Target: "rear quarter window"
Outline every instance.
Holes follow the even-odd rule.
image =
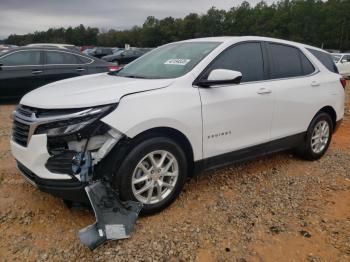
[[[46,64],[64,64],[68,65],[73,64],[78,64],[78,61],[76,56],[72,54],[63,52],[51,51],[47,51],[45,52],[46,56]]]
[[[332,56],[328,53],[324,52],[309,48],[306,49],[311,52],[328,70],[335,73],[339,73],[337,68],[333,60]]]
[[[87,57],[81,56],[77,56],[77,58],[80,62],[84,64],[88,64],[92,62],[93,60]]]

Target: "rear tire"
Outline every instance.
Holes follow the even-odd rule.
[[[172,139],[165,137],[153,137],[141,142],[132,149],[126,157],[118,170],[114,180],[114,185],[118,188],[121,200],[133,200],[143,203],[142,214],[152,214],[161,211],[170,205],[177,197],[180,193],[187,178],[187,161],[185,153],[179,145]]]
[[[308,129],[302,145],[296,150],[297,155],[302,158],[306,160],[315,160],[319,159],[324,155],[328,148],[331,141],[332,136],[333,132],[333,123],[330,115],[324,112],[320,112],[322,113],[317,114],[311,122]]]

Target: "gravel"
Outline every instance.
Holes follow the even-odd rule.
[[[299,261],[350,261],[350,139],[346,139],[350,134],[350,117],[348,111],[343,126],[334,137],[334,142],[325,156],[318,161],[308,162],[297,159],[289,152],[271,156],[219,170],[204,173],[189,182],[177,201],[170,207],[157,215],[140,218],[137,222],[135,232],[130,239],[122,241],[112,241],[93,251],[89,250],[79,242],[76,231],[94,222],[94,215],[88,210],[69,210],[60,200],[39,191],[24,181],[15,168],[15,164],[10,154],[8,140],[10,132],[9,116],[13,106],[0,106],[0,232],[0,261],[26,260],[31,261],[110,261],[258,261],[272,260]]]

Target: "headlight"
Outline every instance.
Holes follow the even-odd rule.
[[[96,121],[100,119],[109,113],[116,108],[116,105],[109,105],[107,106],[84,109],[72,114],[57,116],[56,120],[52,119],[48,122],[40,125],[36,128],[35,134],[47,134],[48,137],[64,136],[69,135],[81,130]]]

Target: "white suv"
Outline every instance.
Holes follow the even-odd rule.
[[[346,77],[350,78],[350,54],[332,54],[333,58],[334,61],[340,74]]]
[[[313,160],[320,158],[328,148],[333,133],[343,117],[345,83],[337,72],[330,54],[320,49],[298,43],[262,37],[216,37],[190,40],[168,44],[158,48],[136,60],[118,72],[105,73],[74,78],[53,83],[33,91],[23,98],[13,114],[14,122],[11,142],[12,152],[17,161],[19,170],[33,184],[42,190],[64,199],[73,201],[88,201],[84,189],[87,184],[99,179],[110,178],[121,199],[143,202],[143,213],[156,212],[168,206],[179,194],[186,180],[200,170],[220,167],[236,162],[253,158],[282,150],[293,149],[304,159]],[[86,158],[78,168],[72,160],[82,153]]]

